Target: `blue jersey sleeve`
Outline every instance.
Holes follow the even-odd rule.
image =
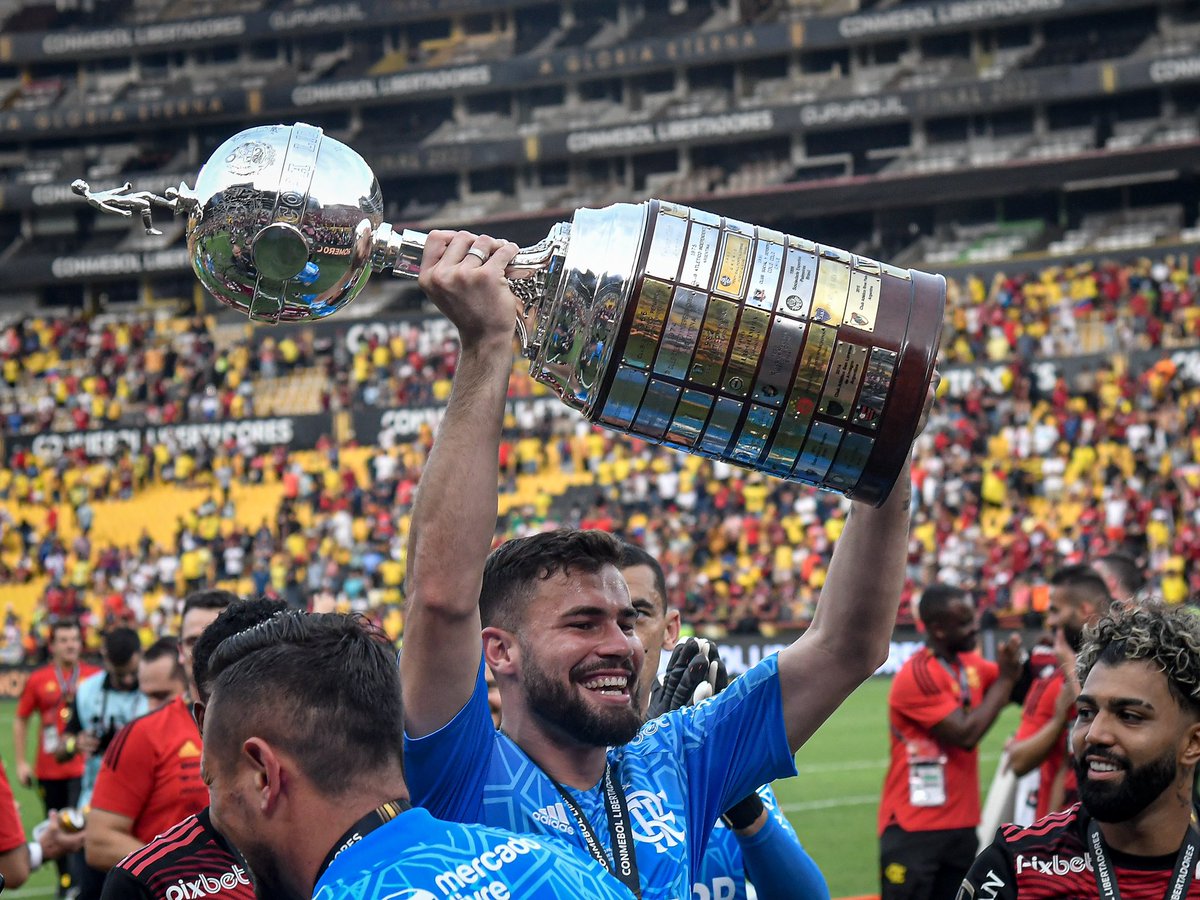
[[[769,786],[763,786],[758,792],[768,811],[767,823],[751,837],[734,836],[741,853],[746,878],[754,887],[759,898],[789,897],[798,900],[830,900],[829,889],[818,866],[805,850],[790,823],[783,814]]]
[[[473,695],[456,716],[439,730],[419,738],[404,737],[405,770],[413,804],[428,810],[437,818],[450,821],[471,822],[480,820],[487,773],[495,746],[496,732],[487,701],[487,686],[482,659]]]
[[[679,716],[683,729],[683,743],[690,786],[705,786],[694,797],[704,805],[693,812],[711,827],[728,807],[762,784],[796,774],[793,755],[788,744],[783,720],[781,695],[776,656],[770,656],[733,681],[726,690],[694,707],[685,707],[670,714]]]
[[[715,822],[728,807],[760,785],[796,773],[793,757],[786,738],[776,657],[769,656],[733,682],[723,692],[695,706],[677,709],[646,724],[629,747],[637,749],[639,744],[653,742],[678,757],[686,787],[688,828],[692,837],[690,851],[692,872],[699,871],[704,847]]]
[[[692,891],[692,900],[746,900],[748,895],[746,881],[754,885],[756,895],[762,900],[787,897],[799,900],[829,900],[829,892],[820,869],[804,849],[769,786],[765,785],[756,790],[768,812],[768,822],[752,837],[740,837],[719,821],[711,834]]]

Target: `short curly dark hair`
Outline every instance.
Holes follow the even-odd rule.
[[[1143,660],[1153,665],[1166,676],[1170,691],[1182,707],[1200,717],[1200,617],[1195,610],[1183,607],[1170,607],[1158,601],[1145,601],[1139,604],[1114,604],[1108,614],[1085,629],[1083,645],[1078,655],[1076,665],[1079,682],[1083,683],[1097,663],[1112,665],[1131,660]]]
[[[562,528],[508,540],[489,554],[484,566],[480,596],[480,610],[483,627],[497,627],[514,633],[521,629],[532,589],[536,583],[549,579],[560,573],[594,574],[606,566],[621,567],[622,543],[611,534],[602,531]]]

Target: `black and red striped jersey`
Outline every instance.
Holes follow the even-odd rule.
[[[141,900],[205,900],[212,897],[221,900],[254,900],[255,892],[242,860],[235,855],[211,823],[206,807],[197,814],[189,816],[142,848],[129,855],[111,870],[105,882],[101,900],[124,900],[129,897]]]
[[[1079,803],[1067,809],[1046,816],[1029,826],[1002,825],[993,842],[978,855],[959,892],[958,900],[1079,900],[1091,900],[1100,896],[1086,839],[1089,817]],[[1156,857],[1138,857],[1106,847],[1106,855],[1111,858],[1122,900],[1162,900],[1172,879],[1177,853]],[[1200,884],[1195,868],[1186,897],[1200,900]]]

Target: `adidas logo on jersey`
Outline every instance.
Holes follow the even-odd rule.
[[[531,818],[542,824],[568,834],[574,831],[564,804],[560,801],[533,812]]]

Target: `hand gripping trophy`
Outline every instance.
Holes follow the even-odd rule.
[[[648,440],[882,505],[898,476],[918,424],[940,337],[946,292],[943,277],[897,267],[773,230],[660,200],[577,210],[570,223],[557,223],[543,241],[518,253],[507,274],[522,308],[515,326],[533,376],[592,422]],[[129,216],[136,210],[151,234],[153,205],[187,214],[187,244],[195,275],[217,299],[261,322],[304,322],[329,316],[351,301],[375,270],[416,278],[426,235],[386,224],[379,184],[361,155],[309,124],[252,127],[225,141],[202,167],[194,190],[182,184],[162,196],[120,188],[94,193],[80,180],[72,187],[98,209]]]

